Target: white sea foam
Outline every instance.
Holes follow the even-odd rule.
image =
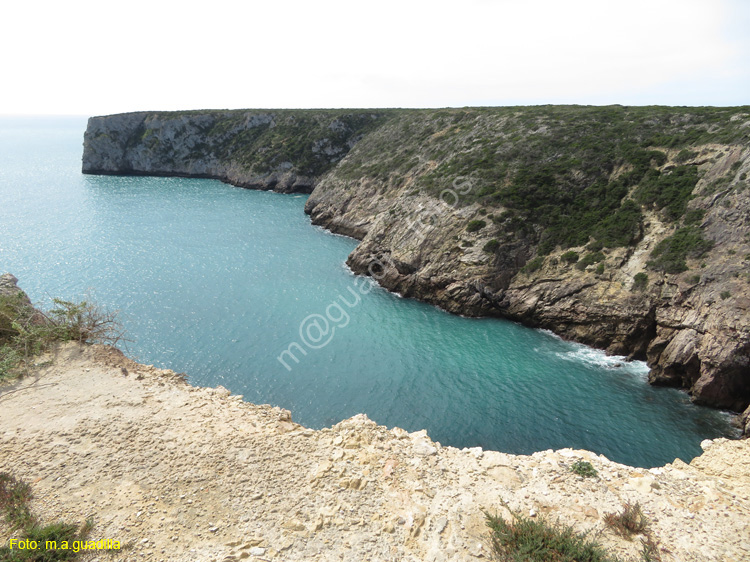
[[[648,374],[649,369],[646,363],[642,361],[629,361],[626,356],[611,355],[607,355],[604,351],[592,348],[582,344],[573,343],[569,343],[570,351],[556,352],[555,355],[565,360],[577,362],[601,368],[621,370],[638,376],[645,379]]]

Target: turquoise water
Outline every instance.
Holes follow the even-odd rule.
[[[699,455],[701,439],[732,434],[726,414],[693,406],[681,391],[648,387],[644,363],[626,363],[597,351],[505,321],[455,317],[425,304],[397,297],[352,274],[343,263],[356,242],[312,226],[303,211],[305,197],[239,189],[215,181],[174,178],[83,176],[79,170],[85,119],[77,118],[0,119],[0,270],[13,272],[35,302],[46,303],[53,295],[71,299],[88,296],[119,312],[131,340],[126,351],[141,361],[187,373],[195,385],[223,385],[253,402],[275,404],[291,410],[295,421],[318,429],[363,411],[378,423],[412,430],[427,429],[431,437],[445,445],[489,448],[518,454],[563,447],[587,448],[619,462],[648,467]],[[282,352],[291,348],[299,362]]]

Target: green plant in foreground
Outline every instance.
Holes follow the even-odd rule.
[[[598,477],[598,472],[593,466],[590,462],[586,461],[579,460],[572,464],[570,468],[571,472],[583,477],[589,477],[593,478]]]
[[[587,538],[585,534],[576,533],[571,527],[549,523],[543,518],[533,519],[524,517],[511,511],[512,519],[509,523],[501,517],[491,515],[485,512],[486,524],[491,529],[490,539],[493,552],[497,560],[513,562],[619,562],[617,558],[608,554],[600,544]]]
[[[31,512],[28,504],[32,496],[30,486],[7,473],[0,473],[0,512],[13,530],[21,530],[20,540],[36,541],[40,547],[33,549],[23,549],[0,546],[0,561],[15,562],[62,562],[75,560],[83,551],[76,552],[72,549],[47,549],[48,540],[60,545],[66,540],[70,545],[75,541],[85,540],[94,525],[90,519],[80,527],[75,525],[61,522],[43,526]]]
[[[0,381],[24,374],[31,366],[33,357],[47,350],[54,342],[75,341],[82,343],[101,343],[114,345],[122,338],[122,330],[116,319],[116,313],[104,310],[94,304],[85,301],[77,303],[54,298],[54,308],[46,313],[36,309],[30,304],[20,290],[16,295],[0,295]]]

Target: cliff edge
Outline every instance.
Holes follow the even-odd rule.
[[[125,550],[95,553],[101,559],[185,562],[200,560],[335,561],[391,560],[408,561],[476,561],[491,557],[482,509],[509,518],[509,508],[526,516],[550,518],[597,537],[611,552],[637,559],[641,542],[620,537],[607,527],[603,517],[637,501],[649,518],[662,561],[739,562],[750,558],[750,441],[705,441],[703,454],[688,465],[680,461],[650,470],[630,468],[589,452],[568,449],[517,456],[479,449],[459,450],[432,442],[426,433],[383,428],[361,415],[317,432],[294,423],[286,410],[246,403],[223,388],[194,388],[173,372],[133,363],[114,348],[66,344],[41,361],[33,375],[0,387],[0,469],[32,484],[32,509],[44,522],[95,520],[90,540],[118,540]],[[577,460],[589,461],[598,472],[598,478],[581,478],[569,470]],[[0,527],[3,547],[15,535],[2,521]]]

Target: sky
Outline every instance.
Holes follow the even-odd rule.
[[[750,105],[750,3],[745,0],[466,0],[450,2],[439,0],[317,0],[147,1],[27,0],[4,3],[0,25],[0,114],[53,114],[96,115],[130,111],[220,108],[443,107],[556,104],[689,105]]]

